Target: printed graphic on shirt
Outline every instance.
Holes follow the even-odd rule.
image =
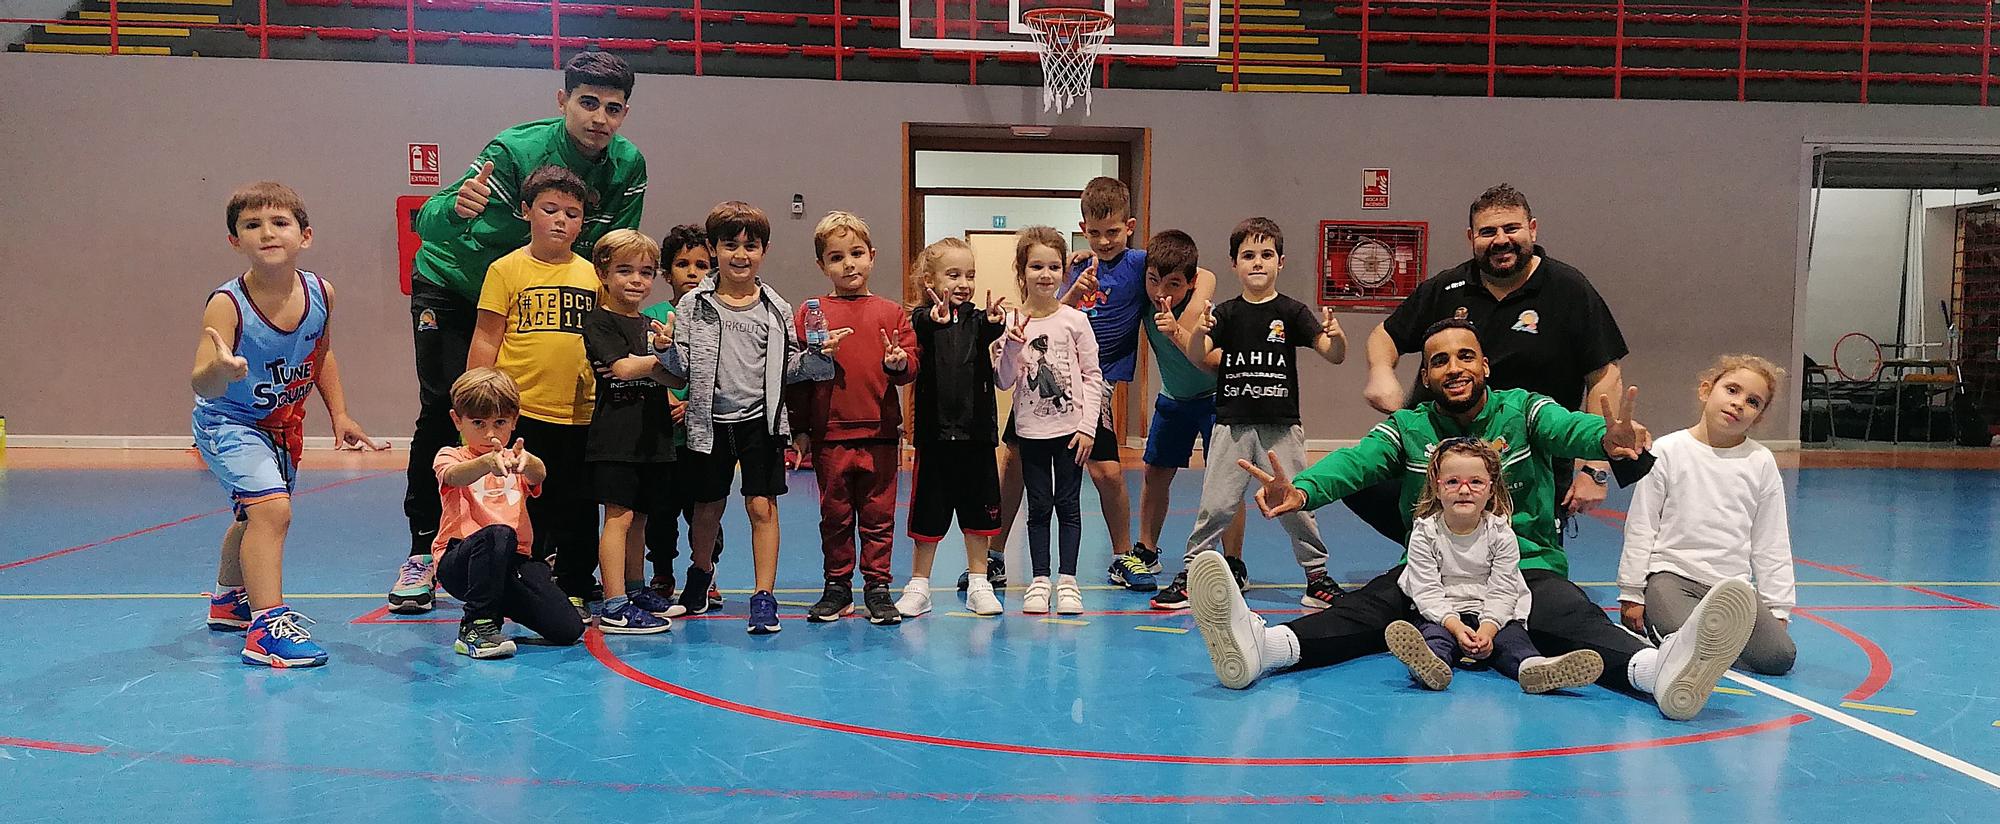
[[[1514,331],[1525,332],[1531,334],[1538,334],[1539,314],[1533,309],[1521,312],[1515,324],[1510,328]]]
[[[479,497],[490,501],[503,503],[508,506],[520,505],[524,494],[520,487],[517,475],[510,473],[503,475],[489,475],[476,482],[470,487]]]
[[[1223,398],[1260,398],[1281,399],[1291,397],[1290,383],[1293,375],[1290,350],[1252,351],[1226,351],[1222,353],[1220,392]],[[1278,341],[1282,342],[1282,321],[1272,321]]]
[[[1037,417],[1055,417],[1070,412],[1076,405],[1067,374],[1051,367],[1051,339],[1046,333],[1031,339],[1025,348],[1020,382],[1027,393],[1027,412]],[[1067,348],[1067,343],[1056,345]],[[1058,355],[1068,355],[1065,351]]]
[[[522,290],[517,296],[517,325],[515,331],[522,333],[561,332],[581,335],[583,328],[583,319],[595,306],[595,291],[571,286],[534,286]]]
[[[1076,308],[1084,312],[1087,316],[1095,317],[1100,307],[1110,303],[1112,295],[1110,289],[1100,285],[1099,288],[1083,296]]]
[[[288,364],[286,358],[280,357],[264,363],[264,369],[270,377],[271,381],[258,381],[252,386],[253,408],[260,410],[280,409],[297,404],[304,400],[314,388],[314,362],[311,358],[295,366]],[[307,340],[317,339],[316,334]]]
[[[1274,319],[1270,321],[1266,342],[1282,344],[1286,342],[1286,331],[1284,322],[1280,319]]]

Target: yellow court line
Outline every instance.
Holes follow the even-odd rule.
[[[1187,634],[1190,630],[1183,628],[1154,626],[1146,625],[1141,625],[1133,628],[1140,631],[1175,634]],[[1995,723],[2000,726],[2000,721]]]
[[[81,44],[61,44],[31,43],[24,46],[26,52],[47,53],[106,55],[112,54],[109,45]],[[120,44],[120,55],[171,55],[171,49],[164,46],[141,46]]]
[[[996,615],[983,615],[967,612],[952,611],[944,614],[950,617],[975,618],[981,619],[990,618],[996,618],[1000,616]]]
[[[1326,67],[1308,67],[1253,65],[1244,65],[1237,67],[1226,65],[1216,65],[1218,73],[1229,74],[1239,71],[1244,74],[1311,76],[1340,76],[1343,69]]]
[[[1066,625],[1071,626],[1087,626],[1090,622],[1081,620],[1056,618],[1045,618],[1040,620],[1042,623]]]
[[[1245,92],[1293,92],[1316,93],[1346,93],[1351,90],[1345,85],[1328,85],[1324,86],[1289,84],[1223,84],[1222,90]]]
[[[1718,686],[1713,688],[1713,692],[1741,696],[1755,696],[1753,692],[1736,688]]]
[[[121,33],[125,30],[124,23],[129,22],[213,23],[219,22],[219,18],[214,15],[135,12],[123,12],[118,16],[121,23]],[[80,19],[98,21],[109,21],[109,12],[83,11],[79,13]]]
[[[1916,715],[1916,710],[1902,708],[1868,704],[1850,701],[1842,701],[1839,706],[1843,708],[1870,711],[1907,716]]]
[[[189,37],[189,30],[185,28],[171,28],[121,25],[118,30],[121,35],[140,36]],[[108,35],[110,26],[46,24],[43,28],[48,34],[63,35]]]
[[[1997,721],[1994,721],[1992,726],[1996,727],[2000,727],[2000,720],[1995,720]]]

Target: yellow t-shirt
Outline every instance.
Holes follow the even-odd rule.
[[[584,317],[595,307],[599,283],[592,264],[574,253],[566,263],[552,264],[539,261],[524,247],[499,258],[489,268],[480,293],[477,309],[504,315],[507,323],[495,366],[515,380],[521,391],[521,414],[540,421],[570,425],[588,425],[592,416],[596,378],[586,357],[582,334]]]

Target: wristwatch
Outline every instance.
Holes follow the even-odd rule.
[[[1607,485],[1611,475],[1610,471],[1598,469],[1584,464],[1578,464],[1578,471],[1587,476],[1600,485]]]

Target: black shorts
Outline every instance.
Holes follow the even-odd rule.
[[[743,497],[778,497],[788,492],[784,459],[785,443],[769,432],[762,416],[748,421],[715,425],[711,453],[704,455],[690,450],[691,459],[682,468],[683,482],[690,491],[694,502],[707,503],[724,500],[728,495],[730,483],[740,463],[742,471],[740,492]]]
[[[918,445],[906,532],[913,540],[933,542],[942,540],[951,525],[955,513],[962,533],[973,535],[997,535],[1000,527],[998,469],[991,444],[960,442],[937,442]]]
[[[673,462],[588,461],[589,493],[593,500],[603,504],[618,506],[651,517],[678,517],[682,497]]]
[[[1089,461],[1103,461],[1116,462],[1122,460],[1116,434],[1101,422],[1095,433],[1092,447],[1089,457]],[[1001,435],[1002,442],[1015,449],[1019,439],[1011,415]]]

